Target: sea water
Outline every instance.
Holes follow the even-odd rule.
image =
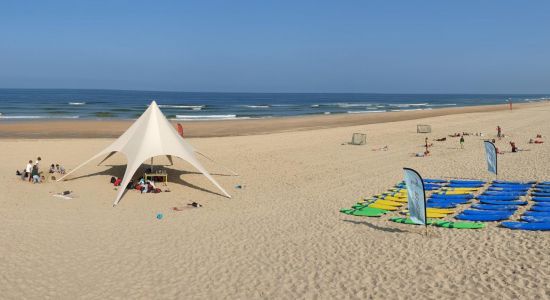
[[[0,89],[0,121],[6,121],[52,119],[134,119],[141,115],[152,100],[156,100],[164,114],[171,119],[191,121],[196,120],[222,120],[336,114],[374,114],[384,112],[439,109],[439,108],[497,104],[533,102],[550,100],[550,95],[488,94],[483,95],[469,94],[384,94],[362,93],[220,93],[102,90],[52,89]]]

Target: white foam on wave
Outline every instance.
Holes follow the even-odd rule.
[[[440,107],[451,106],[455,106],[458,104],[454,103],[449,103],[451,104],[429,104],[429,106],[434,107]]]
[[[80,117],[78,115],[74,116],[41,116],[23,115],[11,115],[13,116],[7,115],[9,116],[1,115],[0,113],[0,119],[76,119]]]
[[[301,105],[293,104],[273,104],[270,106],[275,107],[298,107]]]
[[[241,107],[251,108],[255,108],[266,109],[272,107],[269,105],[242,105]]]
[[[207,106],[205,105],[158,105],[159,108],[171,108],[182,109],[197,110],[195,111],[201,110]]]
[[[427,106],[430,104],[428,103],[412,103],[406,104],[403,103],[399,104],[389,104],[389,106],[399,107],[401,108],[412,107],[423,106]]]
[[[377,104],[371,103],[336,103],[335,105],[340,108],[344,108],[361,107],[367,107],[374,106]]]
[[[185,120],[192,121],[197,120],[195,121],[202,120],[223,120],[244,119],[248,119],[248,117],[237,117],[236,115],[232,114],[229,114],[225,115],[176,115],[176,119],[179,120]]]
[[[86,105],[86,102],[70,102],[67,104],[72,105],[80,106],[82,105]]]

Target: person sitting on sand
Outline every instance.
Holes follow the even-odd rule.
[[[519,151],[518,150],[518,149],[515,144],[516,143],[511,141],[510,143],[512,150],[510,151],[515,152]]]
[[[57,170],[54,164],[51,164],[49,171],[50,174],[56,173]]]
[[[198,208],[202,207],[202,205],[196,202],[191,202],[193,203],[189,203],[188,206],[192,206],[196,208]]]
[[[62,166],[58,164],[55,165],[56,172],[58,172],[60,174],[65,174],[65,168]]]

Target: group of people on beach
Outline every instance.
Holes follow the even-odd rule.
[[[515,141],[509,141],[508,144],[510,145],[511,149],[511,153],[515,153],[521,151],[529,151],[529,149],[521,149],[517,146]],[[530,138],[528,142],[530,144],[542,144],[545,142],[542,140],[542,136],[541,134],[537,134],[535,138]],[[497,126],[497,139],[500,140],[505,136],[502,132],[502,128],[499,126]],[[500,150],[497,146],[496,148],[497,154],[504,154],[505,152]],[[493,138],[494,139],[488,140],[489,141],[496,145],[497,140]]]
[[[464,149],[465,140],[465,136],[469,136],[473,135],[478,136],[484,136],[482,132],[473,134],[465,132],[456,132],[447,136],[450,137],[459,137],[460,148]],[[412,156],[421,157],[430,156],[430,148],[434,144],[428,142],[428,137],[426,137],[424,141],[425,152],[416,153]],[[494,144],[496,144],[497,139],[500,140],[506,136],[502,133],[502,129],[499,124],[496,128],[497,133],[496,138],[489,140]],[[511,152],[513,153],[521,151],[528,151],[528,149],[520,149],[514,141],[508,141],[511,148]],[[543,144],[542,135],[537,133],[536,137],[529,140],[529,144]],[[443,142],[447,140],[447,137],[433,139],[438,142]],[[504,152],[496,148],[498,154],[504,154]]]
[[[26,180],[33,183],[42,183],[45,179],[44,172],[40,171],[41,156],[36,159],[33,163],[33,160],[29,160],[22,172],[18,170],[16,171],[16,175],[21,177],[22,180]],[[49,171],[50,174],[58,173],[61,174],[65,174],[65,168],[59,164],[51,164]]]
[[[39,166],[41,161],[41,157],[37,157],[36,161],[33,162],[33,160],[29,160],[24,169],[22,173],[18,170],[16,171],[16,175],[21,177],[22,180],[27,180],[28,182],[37,183],[41,183],[45,178],[40,171]]]
[[[59,174],[64,175],[66,172],[64,167],[58,164],[51,164],[50,166],[49,173],[52,174],[58,173]]]

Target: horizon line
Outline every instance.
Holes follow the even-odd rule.
[[[221,91],[185,91],[167,90],[127,89],[105,88],[23,88],[17,87],[13,88],[5,87],[0,87],[0,90],[69,90],[73,91],[77,90],[98,91],[109,91],[142,92],[178,93],[200,93],[223,94],[363,94],[386,95],[550,95],[550,92],[546,93],[536,93],[532,92],[524,93],[513,92],[513,93],[494,92],[490,93],[458,92],[439,92],[435,93],[425,92],[239,92],[231,91],[233,92]]]

